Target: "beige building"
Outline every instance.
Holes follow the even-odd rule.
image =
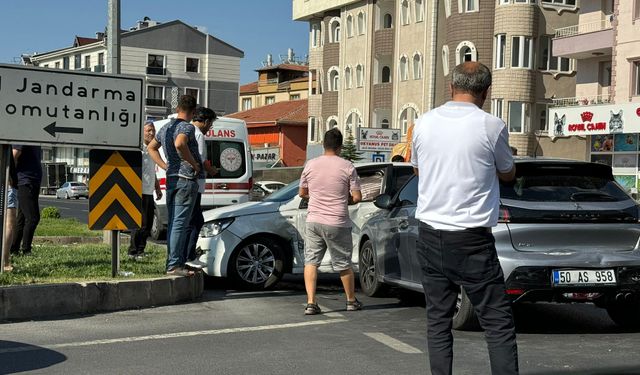
[[[546,155],[585,159],[584,139],[547,137],[548,107],[554,98],[575,97],[576,69],[573,59],[562,59],[552,54],[553,40],[556,29],[578,23],[579,7],[575,0],[451,0],[436,1],[416,0],[325,0],[321,1],[293,0],[293,19],[309,23],[310,75],[318,78],[318,90],[309,96],[309,138],[308,157],[314,156],[314,144],[321,142],[321,134],[330,127],[337,126],[346,131],[357,126],[398,129],[404,138],[408,127],[418,115],[443,103],[450,97],[449,82],[451,70],[459,63],[470,60],[479,61],[492,68],[494,80],[491,96],[484,109],[504,119],[511,131],[511,141],[521,155]]]
[[[576,96],[556,99],[549,117],[550,134],[559,138],[571,139],[586,137],[587,141],[583,151],[587,159],[612,166],[614,174],[620,183],[633,193],[637,193],[639,164],[638,134],[640,130],[640,0],[604,0],[600,1],[582,1],[576,24],[556,30],[553,48],[554,55],[577,60]]]

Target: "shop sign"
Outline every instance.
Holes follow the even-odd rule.
[[[278,161],[280,157],[279,155],[280,151],[279,147],[270,147],[266,148],[251,148],[252,161],[257,162],[272,163]]]
[[[608,134],[627,133],[640,133],[640,103],[625,103],[621,104],[587,106],[565,107],[551,108],[549,112],[549,136],[556,137],[560,136]]]
[[[400,140],[400,129],[382,129],[378,128],[358,127],[358,151],[385,151],[390,152],[393,148]]]

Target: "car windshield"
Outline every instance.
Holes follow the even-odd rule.
[[[282,184],[265,184],[266,188],[273,190],[278,190],[286,185]]]
[[[288,185],[270,195],[262,201],[279,202],[283,202],[288,201],[295,197],[298,193],[299,189],[299,179],[292,182]]]

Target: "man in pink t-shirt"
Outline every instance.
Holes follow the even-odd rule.
[[[361,310],[362,304],[355,298],[354,275],[351,262],[352,252],[351,222],[348,212],[348,204],[362,201],[359,178],[353,164],[339,156],[342,149],[343,137],[340,131],[335,128],[326,132],[324,136],[324,155],[307,162],[301,176],[299,194],[303,198],[309,200],[306,224],[304,280],[308,299],[305,309],[305,315],[314,315],[322,312],[315,300],[317,275],[317,270],[328,248],[330,254],[333,269],[338,271],[346,294],[348,311]]]

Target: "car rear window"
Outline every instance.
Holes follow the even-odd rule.
[[[586,163],[566,164],[552,163],[547,165],[540,163],[518,163],[516,169],[516,179],[509,183],[500,182],[501,198],[525,201],[552,202],[616,202],[630,199],[629,195],[615,182],[608,166]]]

